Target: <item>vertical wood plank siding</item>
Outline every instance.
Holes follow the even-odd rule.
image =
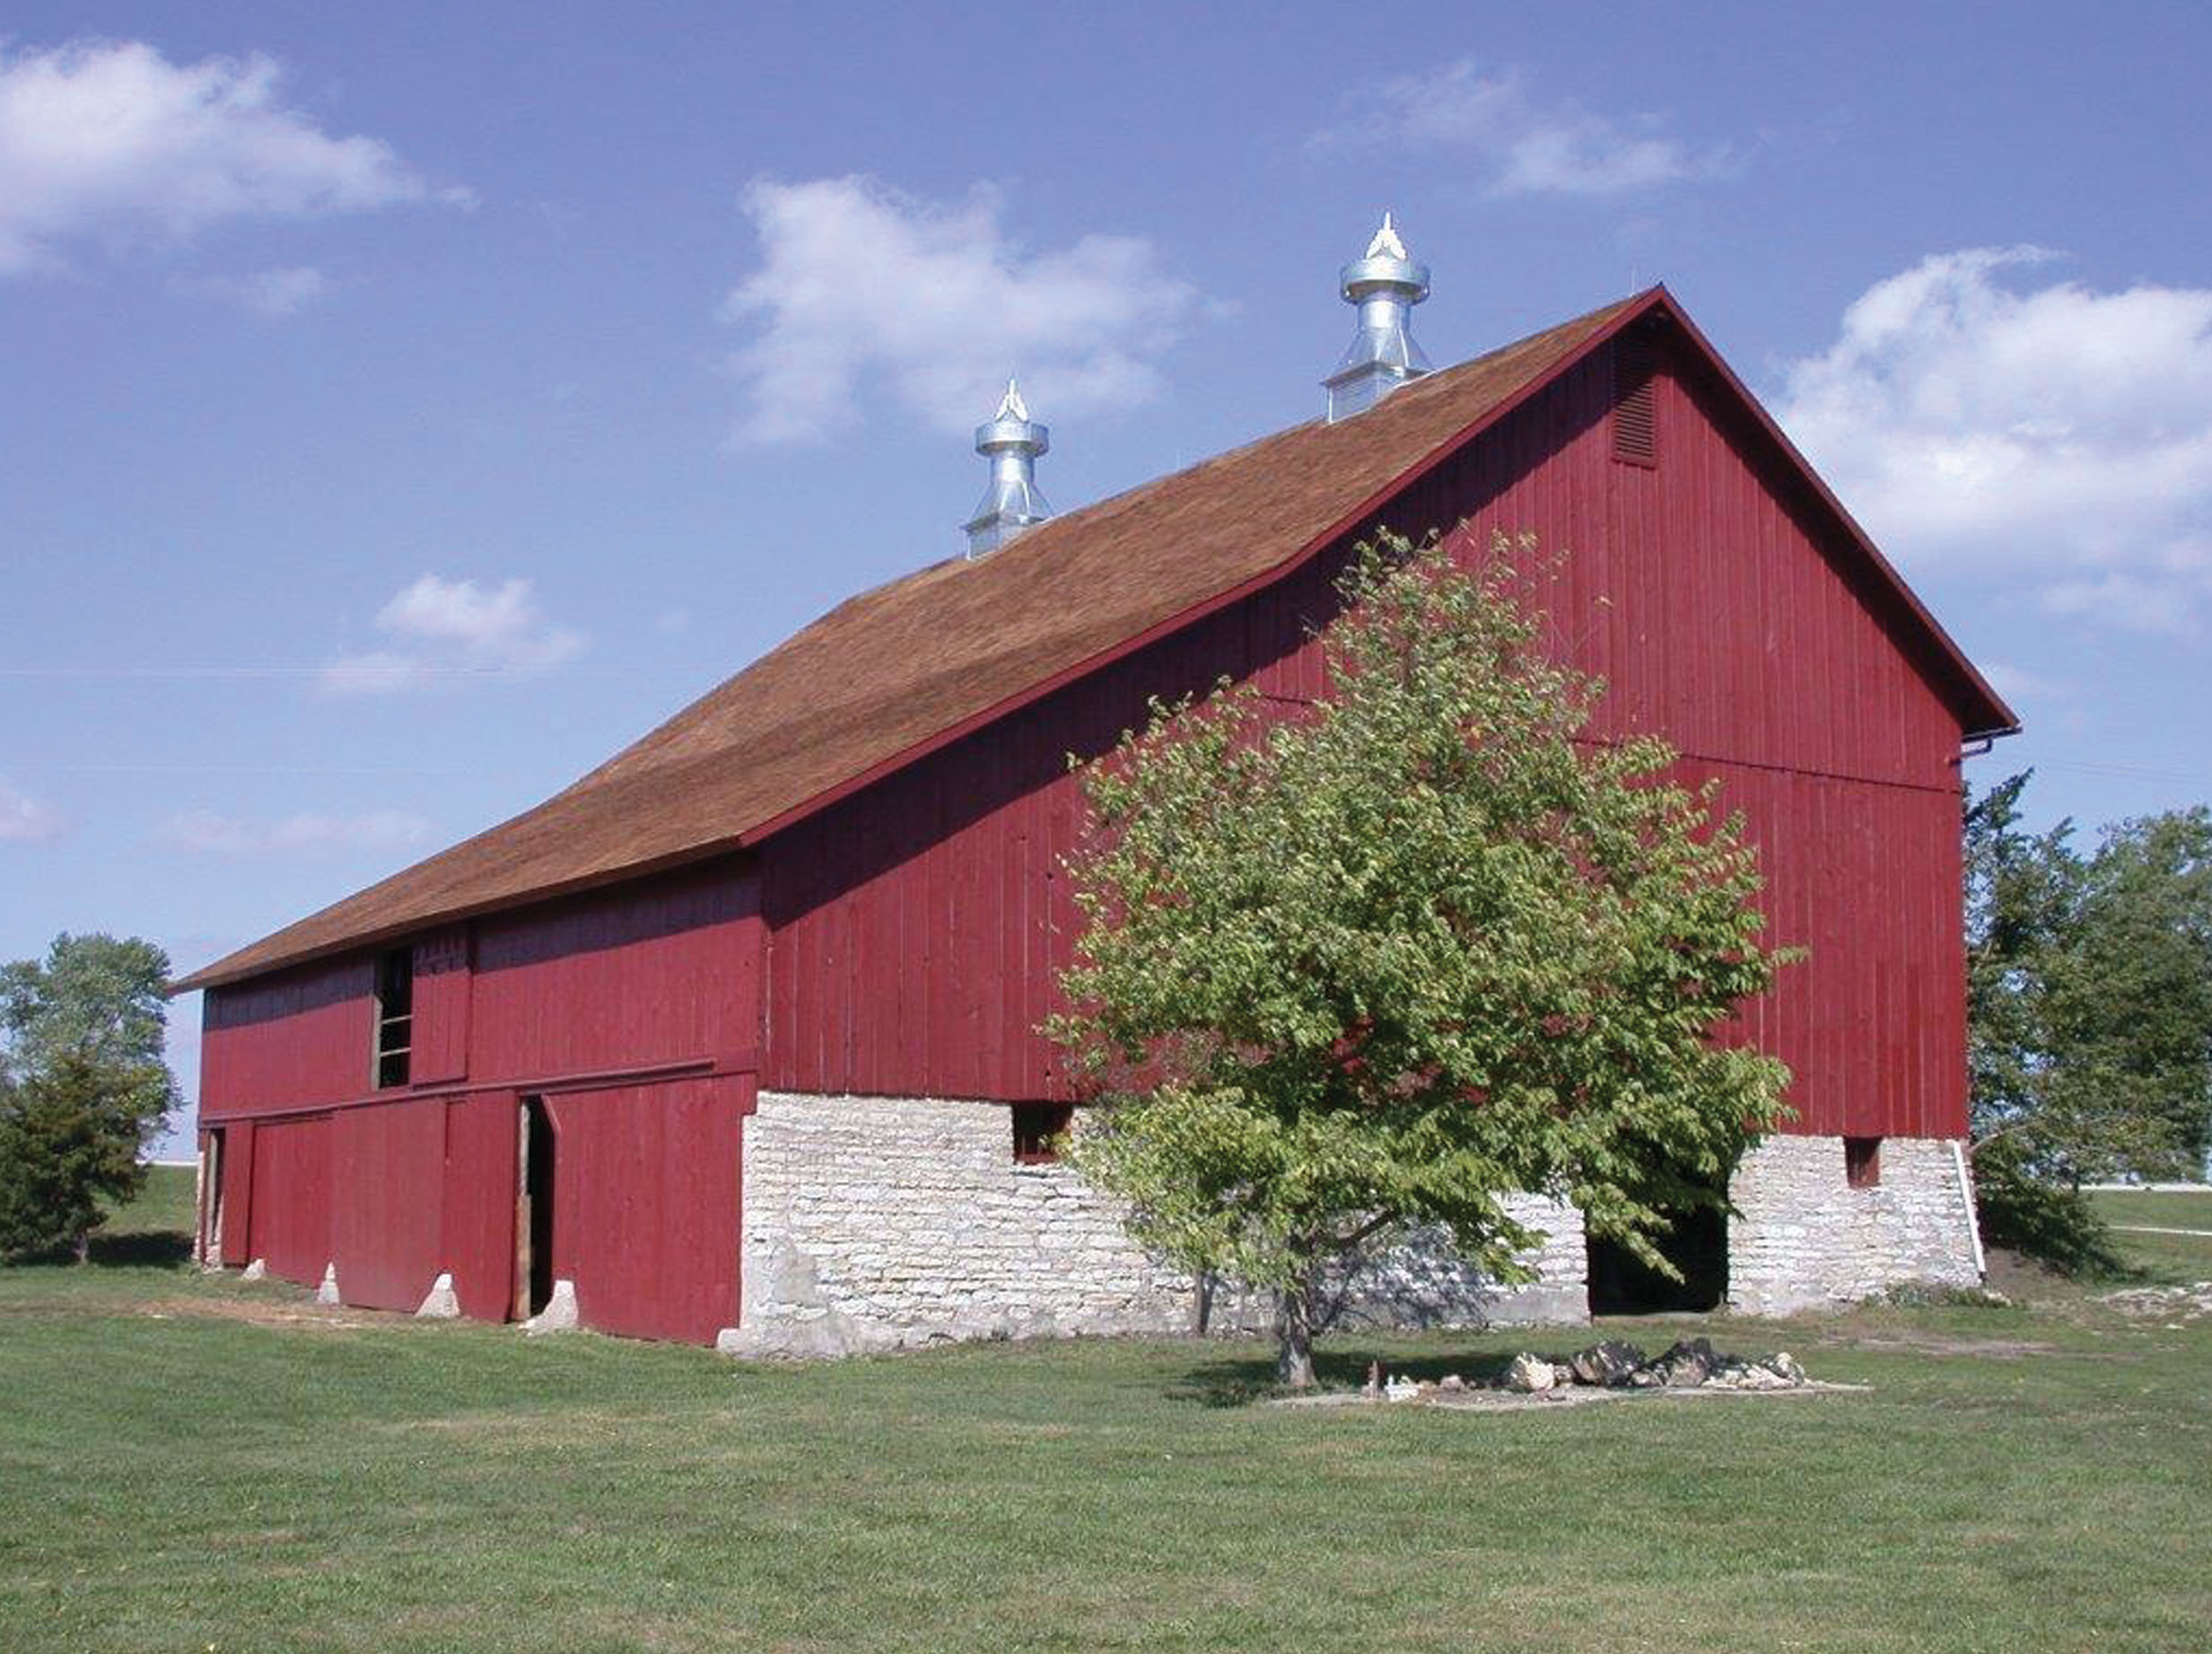
[[[415,1084],[373,1092],[369,1066],[374,951],[207,993],[202,1118],[226,1130],[224,1262],[265,1258],[273,1273],[311,1285],[334,1260],[346,1303],[412,1310],[439,1273],[450,1271],[464,1314],[503,1319],[512,1301],[518,1100],[536,1085],[662,1064],[743,1060],[758,1038],[760,936],[756,876],[748,859],[730,858],[667,876],[442,929],[415,942]],[[562,1099],[556,1116],[573,1124],[558,1163],[560,1245],[590,1277],[586,1317],[605,1329],[707,1340],[735,1321],[738,1110],[750,1100],[749,1079],[630,1085]]]
[[[587,1326],[615,1334],[705,1343],[739,1321],[739,1136],[741,1114],[750,1102],[751,1079],[728,1078],[569,1094],[547,1099],[557,1145],[553,1246],[555,1275],[574,1281],[580,1317]]]
[[[1662,343],[1655,354],[1655,463],[1616,461],[1609,423],[1614,365],[1603,352],[1394,502],[1377,521],[1412,535],[1445,529],[1470,558],[1499,534],[1531,533],[1560,564],[1532,580],[1564,652],[1612,686],[1594,733],[1664,732],[1684,753],[1683,779],[1716,779],[1766,854],[1770,938],[1812,950],[1744,1020],[1744,1035],[1792,1064],[1797,1132],[1955,1134],[1964,1125],[1955,716],[1928,686],[1892,597],[1858,573],[1849,548],[1713,382]],[[1038,1035],[1077,923],[1056,859],[1072,845],[1080,803],[1065,757],[1095,756],[1143,715],[1146,696],[1200,691],[1227,674],[1293,704],[1323,692],[1321,662],[1307,630],[1333,611],[1333,582],[1356,536],[1270,588],[1019,712],[772,839],[760,851],[768,953],[763,1082],[784,1090],[1023,1098],[1057,1095],[1052,1051]]]

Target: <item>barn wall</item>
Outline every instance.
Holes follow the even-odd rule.
[[[428,1097],[337,1112],[331,1116],[331,1252],[343,1302],[372,1308],[412,1310],[419,1304],[442,1265],[442,1251],[447,1103]]]
[[[397,1310],[416,1308],[439,1273],[450,1272],[464,1314],[503,1319],[513,1302],[519,1099],[540,1088],[599,1088],[555,1102],[578,1146],[563,1160],[564,1230],[590,1325],[707,1342],[735,1319],[737,1130],[760,1022],[758,886],[750,862],[732,859],[430,932],[415,941],[415,1051],[408,1087],[372,1091],[369,1074],[374,951],[208,993],[202,1115],[227,1130],[223,1261],[265,1260],[271,1273],[312,1285],[334,1262],[344,1302]],[[686,1065],[719,1072],[713,1081],[653,1072]]]
[[[475,928],[468,1069],[472,1082],[525,1082],[570,1073],[744,1054],[757,1041],[758,888],[748,862],[725,862],[480,919]]]
[[[359,1097],[369,1088],[373,962],[368,954],[310,964],[250,981],[208,990],[203,998],[201,1116],[211,1119],[344,1102]]]
[[[554,1274],[574,1282],[579,1317],[587,1327],[629,1335],[708,1343],[739,1321],[739,1121],[753,1098],[751,1077],[729,1077],[568,1094],[546,1099],[555,1138]]]
[[[319,1115],[260,1124],[255,1130],[245,1252],[249,1260],[263,1260],[271,1273],[303,1284],[318,1283],[332,1257],[331,1160],[331,1116]],[[226,1213],[226,1230],[239,1214]]]
[[[1611,684],[1597,733],[1665,732],[1685,755],[1685,778],[1717,777],[1766,854],[1771,941],[1813,950],[1748,1017],[1754,1038],[1793,1067],[1797,1132],[1957,1134],[1965,1125],[1955,762],[1961,727],[1897,633],[1893,600],[1858,571],[1850,549],[1716,385],[1660,363],[1656,465],[1629,465],[1612,456],[1613,363],[1602,352],[1377,514],[1409,534],[1464,522],[1455,542],[1473,557],[1500,533],[1534,532],[1543,551],[1569,554],[1534,585],[1566,654]],[[760,851],[768,954],[762,1083],[777,1090],[1021,1099],[1058,1094],[1052,1049],[1035,1030],[1057,1004],[1052,980],[1068,963],[1078,923],[1057,860],[1074,844],[1080,802],[1066,755],[1094,756],[1143,717],[1146,696],[1202,690],[1220,676],[1246,677],[1290,704],[1323,691],[1321,663],[1307,630],[1331,612],[1349,540],[1273,586],[957,742],[769,841]]]

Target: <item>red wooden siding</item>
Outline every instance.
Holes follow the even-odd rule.
[[[554,1273],[574,1282],[580,1317],[586,1325],[611,1333],[707,1343],[739,1321],[739,1123],[750,1100],[751,1081],[731,1078],[567,1094],[546,1099],[555,1137]]]
[[[1957,1004],[1956,721],[1893,638],[1893,599],[1857,570],[1843,538],[1765,450],[1753,423],[1662,347],[1655,353],[1653,463],[1622,464],[1611,443],[1612,361],[1602,352],[1377,514],[1409,534],[1463,522],[1456,543],[1475,556],[1499,533],[1531,532],[1565,564],[1538,587],[1566,653],[1612,685],[1596,733],[1657,730],[1676,742],[1692,774],[1721,774],[1771,857],[1767,903],[1778,938],[1815,950],[1752,1015],[1761,1043],[1793,1064],[1801,1133],[1963,1131],[1964,1045]],[[1307,629],[1328,616],[1349,541],[1276,585],[1022,711],[770,840],[760,851],[769,947],[762,1082],[782,1089],[1020,1098],[1054,1094],[1053,1051],[1034,1030],[1054,1006],[1052,978],[1068,961],[1076,922],[1056,861],[1071,845],[1080,804],[1064,755],[1093,756],[1142,714],[1145,696],[1201,689],[1226,672],[1293,704],[1322,693],[1320,661]]]
[[[260,979],[206,992],[203,1009],[202,1114],[206,1119],[343,1102],[363,1096],[370,1087],[373,960],[367,956],[310,964]]]
[[[220,1168],[222,1221],[220,1256],[215,1261],[226,1265],[241,1266],[251,1262],[249,1224],[255,1127],[248,1121],[222,1127],[223,1149]]]
[[[445,1181],[447,1104],[429,1097],[340,1111],[330,1116],[332,1246],[342,1298],[347,1304],[411,1312],[420,1304],[442,1268],[442,1209]]]
[[[751,1050],[757,1039],[758,889],[749,862],[723,861],[677,874],[479,920],[476,928],[469,1064],[472,1080],[522,1082],[569,1073],[739,1054]]]
[[[247,1257],[264,1259],[271,1273],[304,1284],[317,1284],[333,1258],[331,1208],[331,1127],[328,1115],[259,1124],[254,1133]]]
[[[442,1266],[453,1274],[456,1295],[463,1315],[488,1320],[504,1320],[511,1309],[514,1288],[517,1192],[518,1096],[513,1092],[495,1091],[455,1099],[447,1108],[445,1161],[442,1191]]]
[[[518,1097],[531,1090],[686,1063],[747,1068],[758,1037],[760,938],[756,878],[749,860],[730,860],[450,928],[415,941],[413,1081],[406,1090],[372,1092],[369,1067],[374,952],[207,993],[204,1116],[228,1130],[224,1261],[266,1257],[273,1273],[311,1284],[334,1260],[345,1302],[390,1309],[415,1308],[439,1272],[450,1272],[465,1314],[502,1319],[510,1312],[514,1273]],[[581,1158],[562,1161],[564,1240],[591,1282],[589,1314],[608,1329],[705,1339],[735,1321],[735,1227],[725,1247],[700,1225],[735,1223],[738,1107],[749,1100],[749,1078],[634,1086],[555,1100],[555,1114],[573,1119]],[[683,1207],[654,1215],[663,1196]]]
[[[413,950],[411,1082],[416,1085],[459,1081],[467,1076],[471,1008],[469,960],[470,939],[467,926],[452,926],[415,944]]]

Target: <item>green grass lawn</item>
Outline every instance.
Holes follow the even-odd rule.
[[[2110,1224],[2208,1231],[2199,1235],[2143,1233],[2122,1230],[2115,1236],[2122,1253],[2154,1279],[2164,1281],[2212,1281],[2212,1191],[2202,1193],[2094,1192],[2088,1198]]]
[[[0,1270],[0,1650],[2201,1650],[2212,1616],[2212,1325],[2130,1321],[2069,1290],[2013,1309],[1871,1309],[1830,1322],[1710,1324],[1726,1348],[1795,1351],[1817,1377],[1872,1386],[1867,1394],[1666,1402],[1487,1416],[1413,1407],[1276,1408],[1256,1401],[1268,1365],[1256,1345],[1146,1341],[987,1346],[815,1366],[737,1366],[698,1350],[316,1309],[298,1290],[205,1277],[139,1251],[107,1264]],[[1333,1341],[1325,1376],[1349,1384],[1373,1353],[1415,1371],[1482,1370],[1521,1345],[1567,1347],[1561,1334]],[[1683,1328],[1672,1322],[1606,1329],[1662,1343]]]

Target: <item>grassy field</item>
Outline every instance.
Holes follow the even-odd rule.
[[[1867,1394],[1618,1405],[1493,1416],[1404,1407],[1280,1409],[1257,1399],[1267,1365],[1256,1346],[1133,1341],[984,1347],[808,1367],[740,1367],[693,1350],[317,1309],[297,1290],[203,1277],[118,1236],[94,1266],[0,1270],[0,1649],[41,1650],[2201,1650],[2212,1620],[2212,1321],[2130,1320],[2068,1288],[2016,1308],[1870,1309],[1829,1322],[1714,1324],[1724,1347],[1797,1352],[1817,1377],[1872,1386]],[[1348,1384],[1373,1353],[1415,1372],[1487,1370],[1521,1343],[1563,1348],[1558,1335],[1336,1341],[1325,1376]],[[179,1210],[173,1186],[121,1227],[158,1232]],[[1682,1330],[1673,1323],[1608,1328],[1656,1343]]]
[[[2212,1191],[2202,1193],[2099,1192],[2089,1197],[2101,1213],[2112,1224],[2207,1231],[2198,1235],[2149,1233],[2124,1230],[2117,1236],[2124,1254],[2155,1280],[2212,1280]]]

